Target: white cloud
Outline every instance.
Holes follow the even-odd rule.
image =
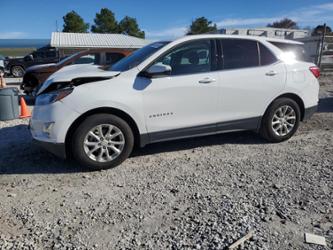
[[[227,27],[252,27],[265,26],[269,23],[272,23],[286,17],[296,21],[299,26],[315,26],[321,24],[325,22],[333,22],[333,16],[332,12],[333,8],[333,3],[325,3],[327,4],[316,5],[304,7],[290,11],[271,17],[235,18],[228,18],[216,21],[218,28]],[[147,37],[152,40],[163,39],[171,39],[183,36],[186,32],[188,27],[184,26],[180,27],[171,27],[164,30],[158,31],[146,31]]]
[[[27,35],[26,33],[22,32],[0,32],[0,39],[17,39],[22,38]]]
[[[328,3],[326,4],[322,4],[317,6],[318,9],[331,10],[333,10],[333,3]]]
[[[187,31],[187,27],[172,27],[174,28],[170,28],[160,31],[147,31],[146,33],[147,37],[151,38],[152,40],[156,39],[171,38],[175,38],[183,36],[186,32]]]
[[[273,22],[282,18],[278,18],[274,17],[275,18],[242,18],[228,19],[224,19],[218,22],[216,22],[217,26],[220,27],[235,26],[252,25],[265,24]]]

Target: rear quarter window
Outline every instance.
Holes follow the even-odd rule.
[[[297,60],[302,61],[306,61],[306,58],[304,46],[300,44],[292,44],[280,42],[269,42],[280,49],[285,52],[293,52],[295,55]]]

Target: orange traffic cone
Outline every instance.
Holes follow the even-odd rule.
[[[20,100],[21,112],[20,117],[18,118],[24,119],[22,118],[27,118],[31,117],[31,113],[27,106],[25,101],[23,97],[21,96]]]

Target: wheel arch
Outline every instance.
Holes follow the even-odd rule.
[[[128,124],[132,130],[134,136],[134,140],[135,146],[139,146],[140,144],[140,134],[138,126],[134,119],[127,113],[119,109],[110,107],[99,107],[101,108],[96,108],[88,111],[84,113],[75,120],[71,125],[68,130],[66,134],[65,140],[66,156],[70,158],[71,158],[70,145],[75,129],[88,117],[92,115],[99,114],[103,114],[103,113],[115,115],[121,118],[128,123]]]
[[[305,106],[303,101],[301,97],[298,95],[294,93],[286,93],[282,94],[277,97],[270,103],[266,109],[265,114],[269,108],[272,104],[272,103],[278,99],[283,98],[288,98],[294,100],[299,106],[301,113],[301,119],[299,120],[303,121],[305,112]]]

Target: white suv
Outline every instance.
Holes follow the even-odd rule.
[[[185,37],[172,42],[155,42],[139,50],[115,64],[110,69],[103,69],[98,66],[88,65],[75,65],[66,67],[51,76],[43,85],[39,91],[30,125],[33,138],[52,152],[63,157],[72,157],[82,164],[94,169],[106,169],[120,164],[129,156],[135,144],[140,146],[161,141],[233,131],[250,130],[258,131],[264,138],[271,142],[279,142],[289,139],[296,131],[301,121],[310,117],[317,110],[319,86],[318,82],[319,70],[315,65],[297,60],[292,52],[282,50],[272,43],[277,42],[300,45],[296,42],[283,40],[277,41],[259,37],[215,35],[198,35]]]

